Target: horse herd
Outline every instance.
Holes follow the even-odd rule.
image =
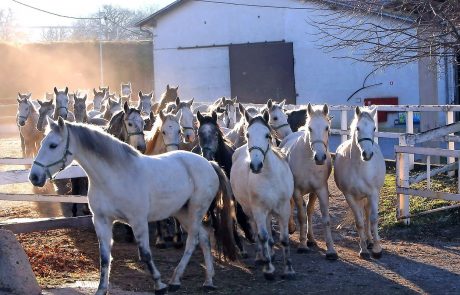
[[[283,261],[282,278],[289,279],[295,276],[290,256],[289,236],[298,226],[300,241],[297,252],[304,252],[316,244],[312,223],[315,202],[318,198],[325,232],[327,259],[334,260],[338,258],[330,229],[328,179],[334,166],[334,180],[344,195],[353,213],[360,240],[360,258],[381,258],[382,250],[378,233],[378,213],[379,193],[385,178],[385,163],[378,145],[374,140],[376,110],[357,107],[350,128],[350,139],[339,145],[333,164],[329,148],[329,139],[331,120],[327,104],[289,112],[284,110],[284,102],[276,103],[270,99],[263,108],[245,107],[235,99],[220,98],[210,105],[195,106],[192,101],[182,101],[178,96],[178,87],[167,87],[159,102],[152,103],[152,93],[146,94],[140,92],[137,106],[132,106],[130,84],[122,84],[120,97],[110,93],[108,88],[93,89],[93,103],[86,102],[87,94],[76,93],[70,95],[67,87],[63,90],[54,89],[54,94],[44,101],[32,101],[29,94],[19,94],[17,121],[20,131],[24,156],[36,156],[28,179],[36,186],[42,186],[57,173],[76,160],[88,175],[87,195],[100,248],[100,281],[97,294],[106,294],[108,290],[113,222],[118,221],[129,224],[139,249],[140,260],[146,263],[155,283],[155,293],[161,294],[178,289],[186,266],[196,246],[203,251],[206,269],[204,288],[210,290],[215,288],[213,281],[214,271],[210,232],[214,234],[217,247],[229,260],[247,256],[238,229],[238,225],[249,242],[257,244],[256,261],[262,265],[264,277],[269,280],[275,279],[275,268],[273,264],[274,245],[272,221],[278,222]],[[176,230],[174,241],[178,247],[182,244],[181,227],[187,232],[184,254],[167,285],[161,280],[161,276],[153,261],[149,244],[148,222],[163,220],[175,216]],[[157,231],[157,245],[163,247],[163,243],[160,226]],[[305,210],[304,202],[306,195],[308,200]]]

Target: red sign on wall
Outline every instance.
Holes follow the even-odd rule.
[[[364,100],[364,104],[365,106],[378,105],[398,105],[398,97],[383,97],[379,98],[365,98]],[[385,122],[387,121],[388,113],[390,112],[383,111],[379,111],[378,114],[378,122]]]

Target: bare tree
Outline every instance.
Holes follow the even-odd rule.
[[[49,28],[44,28],[41,33],[41,37],[43,41],[51,42],[56,41],[63,41],[68,40],[71,33],[71,32],[70,28],[66,27],[51,27]]]
[[[3,41],[11,41],[15,38],[15,34],[14,23],[13,24],[14,18],[13,13],[11,9],[9,8],[7,9],[0,9],[0,40]]]
[[[316,28],[319,46],[327,52],[336,52],[342,48],[352,49],[352,54],[337,57],[350,58],[357,61],[368,62],[380,67],[405,64],[424,58],[439,60],[438,57],[446,57],[455,62],[460,53],[460,4],[458,0],[372,0],[368,1],[354,0],[342,0],[332,1],[326,0],[317,2],[328,7],[306,21]]]
[[[140,30],[133,26],[134,23],[143,18],[149,15],[152,11],[156,10],[156,6],[148,7],[138,11],[131,10],[111,5],[104,5],[100,12],[89,15],[92,17],[101,19],[87,20],[79,20],[75,23],[72,31],[71,38],[77,40],[96,40],[101,38],[104,40],[132,40],[145,39],[149,37],[149,33]]]

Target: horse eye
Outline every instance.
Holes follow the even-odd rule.
[[[312,128],[310,127],[308,128],[310,132],[312,132]]]
[[[182,131],[178,130],[178,134],[181,134],[181,132]]]
[[[328,131],[329,130],[329,126],[326,126],[326,131]]]
[[[359,127],[356,128],[358,132],[360,129]]]
[[[50,149],[55,149],[57,146],[57,144],[53,143],[52,142],[49,146]]]
[[[374,127],[374,131],[376,131],[376,127]]]
[[[166,135],[165,131],[162,131],[162,134],[165,135]]]
[[[132,123],[128,123],[128,126],[131,127],[132,127]]]
[[[274,117],[273,120],[276,121],[278,120],[278,117]]]
[[[265,136],[267,139],[271,137],[270,136],[269,134],[265,134],[267,135]]]
[[[246,136],[249,140],[249,138],[250,136],[248,132]]]

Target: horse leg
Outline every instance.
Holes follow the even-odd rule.
[[[252,230],[250,222],[248,217],[245,213],[242,207],[238,202],[234,201],[235,202],[236,216],[237,221],[244,233],[247,240],[248,238],[249,242],[254,243],[254,233]]]
[[[271,214],[267,215],[267,229],[269,228],[273,230],[268,231],[269,236],[268,241],[268,245],[269,245],[271,261],[273,262],[275,258],[274,244],[275,244],[273,237],[274,230],[273,223],[273,219]]]
[[[382,249],[378,232],[378,218],[379,220],[378,213],[379,194],[377,190],[368,200],[368,203],[370,207],[370,221],[372,229],[373,235],[373,240],[374,244],[372,248],[372,256],[375,258],[381,258],[382,254]]]
[[[345,197],[353,213],[355,219],[355,223],[360,239],[360,249],[359,256],[362,258],[366,259],[370,258],[370,255],[367,249],[366,237],[364,229],[364,220],[362,212],[361,203],[360,201],[355,199],[354,196],[350,195],[346,195]]]
[[[370,207],[370,203],[366,200],[368,199],[363,199],[364,205],[365,221],[364,226],[365,224],[365,231],[367,238],[367,249],[372,249],[373,247],[373,240],[371,231],[370,214],[371,209]]]
[[[156,238],[155,247],[160,249],[164,249],[166,248],[166,244],[163,237],[163,233],[162,229],[163,223],[165,221],[158,221],[154,224],[156,224]]]
[[[275,276],[274,277],[275,268],[271,262],[271,250],[269,244],[269,233],[267,229],[267,221],[268,217],[266,213],[261,210],[256,210],[253,214],[257,226],[258,232],[258,238],[262,252],[263,262],[264,263],[263,270],[264,276],[266,280],[274,280]]]
[[[188,235],[187,236],[184,253],[179,263],[175,269],[169,283],[169,291],[175,291],[179,289],[181,284],[180,280],[191,257],[196,247],[199,242],[200,229],[201,225],[201,219],[205,212],[197,212],[192,204],[189,204],[187,212],[181,212],[175,216],[180,220],[182,224],[187,224],[186,229]]]
[[[112,235],[112,220],[110,220],[101,216],[94,215],[93,220],[94,225],[97,236],[99,241],[100,261],[100,278],[99,285],[97,290],[96,295],[104,295],[108,293],[109,281],[110,267],[111,257]]]
[[[282,247],[283,253],[283,257],[284,271],[282,277],[285,279],[293,279],[295,276],[295,272],[292,267],[292,262],[290,258],[289,232],[288,225],[289,223],[291,207],[289,203],[286,202],[285,206],[280,210],[279,218],[280,232],[280,239]]]
[[[132,223],[132,228],[138,247],[140,260],[146,264],[154,280],[155,290],[155,294],[166,294],[168,286],[161,281],[161,275],[154,263],[152,257],[149,242],[149,234],[148,223],[146,219],[144,223]]]
[[[295,203],[293,198],[290,198],[290,206],[291,212],[289,220],[289,234],[291,234],[295,233],[296,229],[296,224],[294,218],[294,209]]]
[[[182,234],[183,234],[182,231],[180,222],[176,219],[174,218],[175,233],[174,234],[173,240],[173,244],[176,249],[178,249],[182,248],[184,244],[183,245]]]
[[[242,240],[239,235],[237,229],[237,225],[235,220],[233,220],[233,234],[235,241],[236,245],[238,248],[240,252],[241,257],[243,258],[247,258],[248,256],[248,255],[244,247]]]
[[[306,215],[303,204],[304,203],[303,196],[303,195],[300,190],[296,189],[294,191],[294,198],[293,196],[297,209],[297,214],[300,230],[299,237],[300,243],[299,247],[297,251],[299,253],[304,253],[308,251],[309,249],[307,244],[306,233]]]
[[[307,219],[307,246],[309,247],[313,247],[317,245],[314,235],[313,230],[313,218],[315,206],[315,204],[317,197],[316,193],[310,193],[308,198],[307,209],[307,215],[306,213]]]
[[[25,143],[24,138],[21,132],[20,132],[21,148],[23,157],[25,157],[26,153],[25,147]]]
[[[329,209],[329,192],[327,188],[327,183],[326,186],[317,191],[317,195],[319,198],[319,203],[322,216],[322,220],[325,232],[326,245],[327,249],[326,254],[326,259],[331,260],[337,260],[338,256],[336,250],[334,249],[334,245],[331,232],[330,220]]]

